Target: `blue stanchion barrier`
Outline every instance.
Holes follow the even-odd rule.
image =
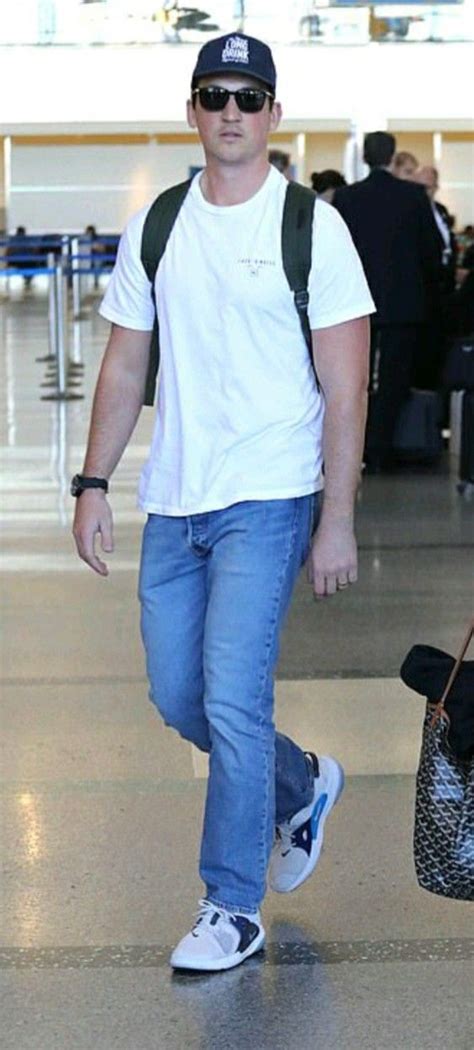
[[[83,277],[92,276],[96,283],[101,275],[110,274],[115,264],[120,235],[116,234],[97,235],[96,239],[84,234],[50,234],[5,235],[0,236],[0,276],[5,278],[19,276],[27,280],[43,275],[48,276],[55,271],[47,266],[47,256],[52,254],[56,257],[61,256],[64,273],[69,282],[74,276]],[[81,250],[73,255],[73,248],[78,244]]]
[[[115,261],[116,257],[114,254],[102,253],[93,253],[88,252],[84,253],[79,253],[70,255],[69,258],[72,261],[79,259],[89,259],[94,258],[94,261],[100,262],[104,262]]]
[[[46,247],[60,247],[70,239],[66,237],[52,235],[51,237],[38,235],[29,237],[3,236],[0,237],[0,246],[10,246],[14,247],[23,245],[27,246]]]
[[[54,273],[54,268],[40,266],[29,267],[23,266],[19,267],[10,265],[3,267],[0,260],[0,277],[6,277],[15,275],[26,276],[38,276],[40,275]],[[73,269],[71,266],[64,266],[63,271],[67,276],[71,276],[75,274],[86,275],[95,275],[99,267],[95,268],[92,266]],[[113,270],[113,262],[106,264],[109,270]],[[101,263],[100,269],[107,269]]]
[[[78,239],[80,244],[103,244],[117,246],[121,237],[118,234],[101,236],[92,241],[89,237],[79,234],[40,234],[36,235],[16,236],[18,235],[0,235],[0,247],[12,247],[29,246],[42,248],[61,248],[66,244],[69,246],[74,239]]]
[[[25,277],[30,276],[37,276],[45,274],[48,275],[54,273],[54,268],[43,267],[39,268],[38,267],[32,268],[17,268],[10,267],[3,269],[0,268],[0,278],[17,275]]]
[[[34,260],[32,259],[38,260],[38,256],[33,253],[19,253],[16,252],[10,256],[6,255],[3,258],[7,260],[10,258],[13,258],[17,260]],[[1,261],[2,256],[0,260]]]

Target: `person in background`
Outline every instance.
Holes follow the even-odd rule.
[[[6,257],[11,260],[10,265],[21,270],[26,269],[33,269],[42,264],[31,258],[21,258],[25,256],[36,256],[38,252],[37,248],[32,246],[28,240],[26,228],[23,224],[16,227],[15,234],[11,236],[5,252]],[[34,276],[30,273],[23,276],[25,288],[30,288]]]
[[[463,229],[460,235],[460,238],[462,242],[462,248],[464,253],[470,249],[474,247],[474,226],[471,224],[466,224]],[[463,265],[465,265],[464,256],[463,257]]]
[[[474,243],[470,243],[465,249],[464,253],[463,253],[461,265],[463,270],[470,270],[474,269]]]
[[[393,161],[392,170],[393,174],[398,178],[413,181],[416,172],[419,167],[419,161],[413,154],[407,151],[400,151],[395,153]]]
[[[447,299],[447,329],[450,336],[472,336],[474,332],[474,267],[470,269],[464,269],[455,292]]]
[[[90,252],[91,258],[90,263],[94,278],[94,287],[98,288],[100,275],[102,267],[101,262],[101,258],[107,251],[106,245],[100,241],[96,227],[92,224],[88,224],[85,229],[84,234],[88,238],[90,246]]]
[[[289,153],[277,149],[273,149],[268,152],[268,162],[289,180],[291,179],[291,157]]]
[[[312,188],[319,197],[332,205],[336,189],[340,188],[346,185],[346,181],[343,175],[339,171],[332,169],[326,169],[319,173],[313,172],[311,176],[311,182]]]
[[[413,383],[417,388],[438,390],[449,345],[451,303],[455,295],[457,280],[457,242],[453,231],[454,219],[444,205],[435,199],[439,188],[439,174],[435,167],[426,165],[419,168],[415,176],[415,181],[424,187],[431,207],[436,227],[439,264],[439,277],[437,287],[431,300],[431,304],[414,370]]]
[[[453,230],[454,220],[445,205],[435,199],[439,188],[439,174],[436,168],[432,166],[422,166],[415,172],[415,181],[424,186],[429,198],[439,235],[439,248],[442,267],[442,280],[441,285],[443,294],[450,294],[455,290],[456,278],[457,243]]]
[[[414,362],[439,268],[438,236],[430,205],[423,188],[413,182],[396,178],[391,170],[397,141],[392,135],[382,130],[366,134],[364,142],[364,159],[371,173],[359,183],[336,190],[334,204],[348,225],[361,258],[377,310],[371,321],[371,381],[365,457],[367,471],[375,473],[392,468],[392,443],[398,416],[411,386]]]
[[[369,316],[374,305],[348,229],[335,209],[316,199],[314,248],[308,287],[308,318],[313,335],[311,359],[282,265],[282,223],[288,183],[268,161],[268,138],[278,128],[282,108],[276,97],[276,71],[269,46],[240,32],[206,42],[198,55],[187,105],[188,125],[199,132],[207,165],[192,181],[159,266],[155,287],[160,334],[160,372],[154,436],[140,484],[140,507],[146,514],[139,587],[150,696],[166,723],[210,756],[200,866],[205,891],[196,920],[171,954],[171,967],[215,971],[235,967],[263,946],[265,935],[259,910],[268,884],[278,893],[292,892],[310,876],[320,855],[324,822],[343,789],[343,771],[334,757],[313,755],[274,728],[274,676],[281,630],[299,571],[306,559],[315,597],[325,599],[357,582],[357,552],[353,516],[360,471],[367,397]],[[113,324],[96,390],[83,474],[73,478],[72,492],[77,498],[74,533],[79,555],[101,577],[109,570],[94,549],[100,536],[103,551],[112,551],[112,514],[107,498],[108,481],[127,444],[142,408],[155,312],[149,281],[139,256],[147,208],[143,208],[127,225],[100,313]]]

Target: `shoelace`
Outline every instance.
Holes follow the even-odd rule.
[[[296,843],[295,832],[290,826],[289,823],[283,823],[276,828],[276,837],[279,850],[284,857]]]
[[[229,920],[230,914],[226,910],[215,905],[211,902],[205,899],[201,899],[198,904],[198,910],[196,914],[196,919],[193,928],[199,925],[201,926],[207,921],[208,923],[215,913],[217,913],[221,919]]]

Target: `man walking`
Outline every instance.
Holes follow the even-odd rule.
[[[429,313],[431,300],[436,284],[438,269],[437,233],[428,201],[414,182],[396,177],[391,170],[397,142],[393,136],[382,131],[367,134],[364,143],[364,159],[370,169],[369,177],[353,185],[337,190],[333,202],[348,225],[361,258],[377,311],[372,319],[371,332],[371,391],[367,429],[365,458],[368,471],[379,472],[391,466],[393,436],[398,416],[411,384],[416,353],[421,345],[424,323]]]
[[[330,206],[316,202],[309,293],[309,313],[318,386],[282,262],[282,216],[288,181],[267,162],[268,138],[280,121],[281,107],[275,99],[276,73],[269,47],[241,33],[206,42],[197,59],[187,109],[189,125],[199,131],[206,159],[206,169],[194,178],[174,225],[155,282],[161,353],[157,417],[150,454],[141,476],[138,501],[148,516],[144,532],[139,586],[150,695],[166,723],[211,756],[199,871],[206,889],[195,924],[174,950],[170,964],[183,969],[224,970],[236,965],[261,948],[265,937],[259,910],[267,884],[280,893],[294,890],[312,873],[320,855],[324,824],[343,787],[343,770],[333,758],[312,756],[275,730],[273,722],[273,681],[280,631],[299,570],[306,559],[316,598],[325,598],[357,581],[357,554],[353,526],[353,504],[360,468],[366,407],[368,318],[373,306],[359,260],[344,223]],[[113,551],[111,511],[106,496],[109,479],[132,433],[143,400],[154,308],[139,252],[147,208],[128,222],[101,312],[113,324],[97,386],[83,474],[73,479],[77,502],[74,533],[80,556],[101,576],[109,571],[94,549],[98,534],[104,552]]]

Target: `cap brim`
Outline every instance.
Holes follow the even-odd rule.
[[[254,73],[249,72],[246,67],[239,68],[234,64],[231,70],[228,65],[225,65],[208,70],[194,74],[192,79],[191,86],[192,90],[196,87],[199,80],[216,75],[222,75],[233,76],[231,75],[245,76],[249,79],[255,80],[259,82],[273,94],[275,93],[275,89],[273,85],[266,80]]]

